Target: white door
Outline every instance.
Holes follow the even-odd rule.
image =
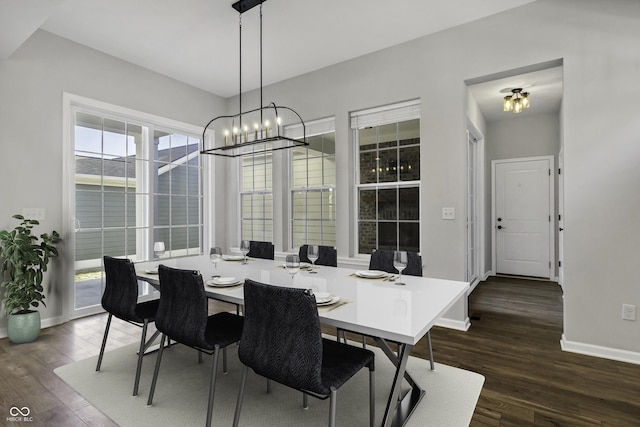
[[[552,197],[553,190],[552,181],[553,157],[518,159],[504,161],[494,161],[494,224],[496,273],[551,278],[552,241],[551,218],[553,208]]]

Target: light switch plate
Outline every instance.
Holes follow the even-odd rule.
[[[442,208],[442,219],[445,220],[455,220],[455,208],[451,207],[444,207],[446,208]]]

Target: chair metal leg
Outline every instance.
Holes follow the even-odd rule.
[[[198,363],[201,364],[203,359],[202,358],[202,351],[198,350]]]
[[[240,412],[243,399],[245,385],[248,371],[248,367],[244,365],[242,373],[241,383],[238,395],[234,416],[233,427],[237,427],[238,425]]]
[[[133,396],[137,396],[138,392],[142,363],[145,349],[146,345],[146,338],[148,323],[148,319],[144,319],[143,328],[140,343],[140,348],[138,354],[138,359],[134,383]]]
[[[331,386],[330,403],[329,425],[329,427],[335,427],[336,409],[336,404],[337,392],[335,388]]]
[[[96,371],[100,371],[103,356],[106,344],[108,333],[110,328],[110,324],[112,319],[112,314],[109,314],[104,334],[100,352],[96,368]]]
[[[267,394],[270,394],[271,392],[271,381],[268,377],[267,379]]]
[[[206,426],[211,426],[215,390],[217,369],[220,350],[220,348],[217,344],[214,348],[213,360],[210,381],[210,385],[208,405],[207,412]]]
[[[432,371],[435,370],[433,353],[432,346],[430,331],[428,331],[426,335],[428,347],[429,358],[430,364],[430,368]]]
[[[370,427],[374,427],[375,423],[375,371],[372,369],[370,369],[369,381],[370,395]]]
[[[308,394],[304,392],[303,393],[303,409],[308,409]]]
[[[154,394],[162,356],[163,352],[166,335],[162,334],[160,345],[157,356],[152,382],[149,393],[148,401],[146,406],[151,406],[153,401]]]
[[[362,336],[362,345],[363,349],[366,349],[366,338],[363,334]]]
[[[227,374],[228,373],[227,364],[227,349],[226,347],[222,349],[223,353],[223,374]]]

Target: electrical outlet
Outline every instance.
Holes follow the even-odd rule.
[[[636,319],[636,305],[627,304],[623,304],[622,307],[622,319],[624,320],[635,321]]]
[[[447,208],[442,208],[442,219],[447,220],[455,220],[455,208],[451,207],[445,207]]]

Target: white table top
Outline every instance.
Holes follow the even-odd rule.
[[[207,255],[165,260],[159,263],[176,268],[200,270],[205,282],[214,274],[227,277],[249,278],[253,280],[274,285],[310,289],[316,292],[328,292],[339,296],[349,303],[333,310],[319,307],[319,316],[322,323],[361,333],[407,344],[415,345],[444,313],[470,288],[466,282],[402,275],[403,286],[395,285],[393,281],[361,278],[353,274],[358,270],[320,266],[315,269],[316,275],[302,269],[292,279],[283,266],[283,262],[251,258],[246,266],[238,261],[219,261],[216,272]],[[205,286],[208,297],[239,304],[243,304],[243,286],[220,288]],[[149,274],[144,271],[159,265],[155,262],[136,264],[137,276],[152,283],[158,283],[158,274]]]

